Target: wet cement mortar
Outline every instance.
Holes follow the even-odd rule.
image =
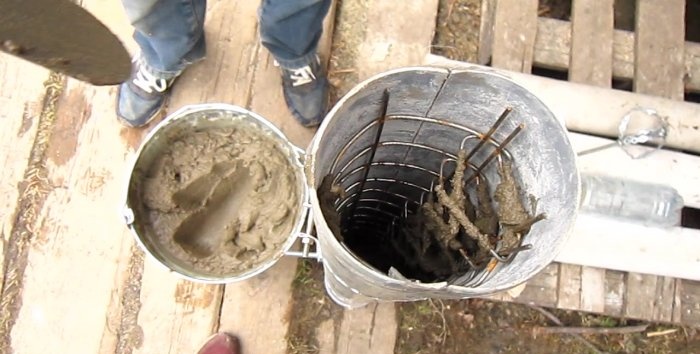
[[[167,147],[145,171],[136,171],[142,181],[136,188],[145,218],[145,230],[163,252],[178,260],[181,265],[195,272],[209,276],[228,277],[239,275],[256,267],[276,256],[295,225],[298,213],[299,189],[295,171],[274,140],[258,131],[243,126],[227,128],[213,128],[179,134],[170,138]]]

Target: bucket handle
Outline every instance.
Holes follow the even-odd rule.
[[[301,239],[302,251],[295,251],[287,250],[284,255],[304,258],[315,259],[318,261],[322,261],[320,247],[318,247],[318,240],[312,233],[314,225],[312,205],[309,201],[304,203],[305,223],[304,230],[299,232],[295,235],[295,239]]]

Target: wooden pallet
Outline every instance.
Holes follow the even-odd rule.
[[[538,0],[484,0],[482,4],[482,17],[479,58],[482,63],[490,61],[494,67],[527,73],[531,72],[533,65],[568,70],[570,81],[609,89],[613,77],[634,78],[634,92],[683,101],[684,91],[697,91],[700,74],[700,44],[684,42],[684,1],[639,0],[636,16],[636,34],[613,30],[613,0],[573,0],[572,22],[538,18],[537,14]],[[686,324],[696,326],[700,325],[700,282],[665,276],[628,272],[561,263],[553,263],[540,274],[528,282],[522,293],[513,297],[503,293],[497,298],[561,308],[587,311],[615,316]],[[597,132],[599,125],[615,125],[600,115],[588,115],[584,125],[575,127],[580,130]],[[668,162],[675,161],[674,157],[695,159],[689,155],[669,151]],[[666,169],[648,169],[646,175],[666,175]],[[689,164],[686,169],[674,171],[685,178],[694,168]],[[600,170],[615,163],[601,159],[598,165]],[[672,124],[672,128],[682,132],[685,124]],[[677,104],[692,109],[700,109],[700,105]],[[698,151],[698,139],[688,149]],[[678,119],[697,121],[697,115]],[[566,106],[566,95],[559,95],[560,100]],[[696,186],[688,197],[697,196]],[[669,241],[659,240],[660,248]],[[683,183],[692,186],[691,177]],[[575,92],[569,92],[571,99],[577,96]],[[635,264],[643,260],[627,259]],[[700,260],[692,259],[695,267]],[[608,95],[618,95],[613,90]],[[602,98],[600,105],[606,106]]]
[[[531,65],[541,68],[570,71],[570,80],[576,82],[595,81],[597,85],[609,86],[611,78],[620,79],[636,79],[637,51],[652,55],[651,49],[658,61],[670,61],[676,69],[666,80],[675,80],[676,93],[679,97],[679,88],[684,88],[686,92],[700,92],[700,43],[684,42],[683,5],[676,4],[661,14],[672,18],[658,18],[659,21],[674,21],[674,28],[671,33],[663,34],[671,42],[665,42],[665,47],[650,47],[645,30],[658,30],[653,17],[640,24],[642,39],[637,42],[635,32],[615,29],[600,31],[613,25],[613,17],[609,10],[613,5],[613,1],[606,0],[592,5],[581,1],[572,9],[572,21],[566,21],[534,16],[534,23],[531,8],[526,28],[530,31],[528,36],[532,53],[530,60]],[[483,0],[482,5],[482,18],[478,58],[478,64],[487,64],[491,58],[494,42],[496,0]],[[607,57],[612,56],[612,61],[606,59],[606,64],[596,66],[597,70],[584,68],[586,60],[578,59],[587,57],[589,43],[581,41],[592,37],[605,42],[604,47],[596,49],[598,53],[602,53]],[[649,16],[646,7],[653,2],[641,2],[642,16]],[[511,16],[500,11],[499,16]],[[659,95],[657,91],[647,93]],[[574,40],[573,31],[578,34]],[[672,22],[657,22],[665,24]],[[683,84],[677,85],[680,80]],[[646,56],[641,61],[647,60]]]

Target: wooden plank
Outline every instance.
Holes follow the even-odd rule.
[[[657,1],[637,0],[635,53],[634,91],[642,93],[651,94],[683,101],[684,91],[683,76],[685,72],[684,63],[684,41],[685,35],[684,20],[685,0],[667,1],[663,3]],[[627,282],[628,301],[626,308],[626,316],[663,321],[671,321],[673,317],[675,297],[675,279],[667,277],[658,277],[631,273]],[[649,307],[649,300],[653,301]]]
[[[393,16],[387,17],[386,14],[396,12],[396,2],[384,0],[369,0],[367,4],[367,27],[364,40],[360,43],[356,65],[359,78],[365,79],[380,72],[396,67],[420,64],[429,51],[433,36],[438,2],[434,0],[403,2],[401,9],[401,16]]]
[[[318,341],[319,350],[319,354],[336,354],[336,331],[333,319],[327,319],[319,325],[316,331],[315,335]]]
[[[479,35],[477,53],[477,64],[486,65],[491,60],[494,36],[494,26],[496,5],[497,1],[495,0],[481,0],[481,13]]]
[[[257,35],[256,13],[258,6],[258,1],[246,2],[232,2],[220,1],[207,4],[207,20],[205,24],[205,31],[207,35],[207,58],[189,67],[178,80],[178,84],[173,87],[173,94],[169,103],[170,112],[183,106],[193,104],[227,102],[244,107],[248,106],[252,92],[251,88],[253,83],[255,68],[257,64],[257,54],[261,47]],[[230,26],[234,22],[237,26]]]
[[[527,73],[531,72],[535,39],[537,28],[537,0],[498,0],[496,6],[496,10],[494,18],[494,28],[492,54],[492,66],[508,70]]]
[[[246,351],[284,354],[287,350],[286,334],[289,320],[286,316],[291,305],[291,285],[296,267],[296,259],[289,257],[284,257],[273,267],[261,274],[244,282],[228,284],[225,291],[221,314],[219,330],[234,333],[239,336]]]
[[[581,307],[581,291],[582,281],[581,266],[562,263],[559,266],[559,274],[557,304],[557,308],[577,310]]]
[[[340,329],[341,336],[338,339],[338,344],[336,354],[375,353],[393,353],[396,339],[397,325],[395,318],[394,303],[373,303],[363,308],[345,311]]]
[[[694,281],[684,280],[682,281],[681,300],[681,323],[687,324],[698,327],[700,323],[700,282]]]
[[[220,286],[201,284],[182,279],[168,271],[151,259],[147,259],[144,266],[141,290],[141,306],[138,318],[138,324],[143,332],[142,344],[133,349],[133,353],[195,353],[207,337],[218,328],[218,319],[222,293]]]
[[[674,300],[673,305],[672,322],[677,323],[681,323],[682,319],[682,301],[683,283],[683,279],[675,279],[675,287],[673,296]]]
[[[654,302],[652,319],[656,321],[666,322],[670,322],[673,320],[673,316],[675,304],[676,279],[669,277],[657,277],[656,285],[657,285],[654,298]]]
[[[43,83],[48,78],[49,72],[41,67],[5,54],[0,54],[0,74],[4,78],[0,83],[0,104],[3,108],[0,112],[0,120],[3,126],[0,137],[0,161],[5,168],[0,172],[0,192],[1,197],[0,214],[3,234],[9,235],[14,219],[14,213],[19,195],[18,184],[23,178],[30,150],[34,141],[36,130],[36,121],[40,113],[45,90]]]
[[[424,62],[428,64],[457,68],[472,68],[480,70],[490,70],[505,76],[532,92],[549,107],[556,117],[563,121],[570,130],[606,136],[617,137],[620,119],[632,109],[638,107],[646,107],[654,110],[661,116],[666,118],[672,128],[668,133],[666,146],[700,153],[700,104],[675,101],[663,98],[616,90],[604,89],[591,86],[495,69],[451,60],[435,55],[428,55]],[[577,97],[573,101],[570,97]]]
[[[605,311],[605,292],[606,270],[601,268],[589,267],[584,266],[581,270],[581,305],[580,310],[591,312],[602,313]]]
[[[48,171],[48,185],[53,186],[39,215],[40,225],[32,241],[23,285],[22,306],[13,333],[13,350],[24,353],[51,352],[58,348],[67,352],[114,352],[117,334],[111,326],[113,318],[119,318],[118,296],[121,274],[127,269],[121,261],[125,251],[130,249],[132,241],[116,213],[122,200],[121,188],[114,188],[123,184],[123,173],[126,169],[127,144],[118,134],[121,127],[116,119],[104,119],[113,116],[114,88],[95,88],[70,79],[63,95],[59,101],[55,124],[49,140],[49,154],[46,163]],[[37,330],[42,332],[42,341],[36,341]],[[80,312],[77,307],[90,310]]]
[[[612,76],[612,61],[613,23],[614,17],[613,8],[614,0],[574,0],[572,4],[572,35],[569,77],[570,81],[605,87],[610,87]]]
[[[669,0],[665,1],[649,0],[638,0],[636,8],[635,66],[634,83],[634,91],[641,93],[651,94],[677,100],[683,100],[684,94],[684,72],[685,4],[685,0]]]
[[[561,70],[568,70],[570,61],[571,39],[571,22],[548,18],[538,18],[538,29],[534,52],[534,65],[540,67]],[[635,36],[634,32],[619,30],[615,30],[613,36],[613,74],[614,78],[629,79],[634,78],[635,56],[634,50]],[[690,42],[684,42],[685,52],[683,61],[684,65],[685,89],[694,92],[700,92],[700,43]]]
[[[613,9],[614,1],[610,0],[595,1],[591,0],[574,0],[572,4],[571,50],[569,69],[569,81],[609,88],[612,80],[614,13]],[[580,310],[596,312],[603,312],[605,295],[605,269],[585,266],[580,269],[581,277],[581,282]]]
[[[96,88],[69,81],[65,92],[57,103],[58,112],[45,111],[49,114],[56,113],[53,124],[48,125],[47,132],[36,141],[48,144],[48,161],[39,162],[40,187],[47,194],[36,225],[27,225],[33,235],[24,276],[22,302],[24,304],[12,332],[12,348],[15,352],[48,352],[58,349],[76,352],[116,353],[121,326],[128,262],[122,262],[131,252],[132,239],[125,232],[114,212],[121,199],[119,188],[113,188],[114,185],[121,185],[127,143],[117,134],[121,127],[113,117],[114,89]],[[106,3],[98,9],[109,14],[107,21],[98,15],[115,32],[128,42],[128,35],[108,24],[119,23],[124,29],[123,11],[111,11],[120,5]],[[4,82],[12,85],[12,91],[22,92],[24,84],[35,80],[36,67],[21,70],[21,83]],[[25,118],[32,118],[36,124],[36,115],[29,106]],[[76,311],[75,303],[91,310],[87,312]],[[36,341],[35,331],[42,331],[42,341]],[[22,147],[16,144],[13,149],[21,157]],[[90,146],[110,146],[110,149],[92,148]],[[72,281],[61,281],[69,274]],[[32,119],[23,122],[32,126]],[[93,3],[84,1],[89,8]],[[104,235],[105,229],[113,232]]]
[[[654,275],[632,273],[628,273],[627,280],[625,287],[626,291],[625,297],[626,301],[624,308],[624,316],[629,318],[644,319],[648,319],[653,318],[654,310],[654,303],[658,277]]]
[[[558,70],[568,70],[570,63],[570,58],[572,38],[572,22],[546,18],[538,18],[537,32],[533,57],[533,63],[535,66]]]
[[[604,313],[614,316],[623,316],[626,298],[626,295],[625,287],[627,274],[624,272],[608,270],[605,276],[605,296]]]
[[[0,76],[4,78],[0,84],[0,104],[3,108],[0,112],[0,118],[3,128],[0,134],[0,162],[4,167],[0,173],[0,239],[0,285],[3,281],[5,263],[3,258],[16,218],[16,212],[20,195],[20,185],[27,167],[28,158],[36,136],[38,115],[40,114],[45,90],[43,83],[48,77],[48,71],[40,67],[5,54],[0,54]]]
[[[559,265],[556,263],[552,263],[546,267],[539,273],[528,281],[526,287],[519,296],[515,298],[515,301],[523,303],[534,304],[539,306],[556,307],[558,292],[557,288],[558,284],[558,279]]]
[[[615,30],[613,37],[613,76],[617,78],[628,79],[634,78],[635,62],[636,55],[635,54],[634,46],[636,34],[634,32]]]

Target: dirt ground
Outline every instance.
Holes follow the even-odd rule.
[[[567,334],[535,334],[536,328],[557,326],[537,309],[521,304],[494,302],[478,299],[454,301],[433,300],[396,304],[398,330],[395,354],[470,353],[559,353],[564,354],[587,353],[700,353],[700,335],[696,329],[612,318],[571,311],[546,310],[568,327],[589,327],[599,329],[646,325],[645,331],[628,334],[606,334],[584,335],[580,338]],[[293,354],[319,353],[316,331],[321,322],[331,318],[338,327],[343,311],[324,294],[322,265],[303,260],[298,267],[293,289],[294,305],[289,315],[288,353]],[[440,10],[436,25],[437,30],[433,45],[433,52],[453,59],[475,61],[478,40],[480,0],[440,0]],[[339,0],[337,17],[329,68],[329,79],[334,86],[333,99],[337,99],[360,81],[353,69],[356,55],[356,43],[363,33],[362,19],[364,15],[365,0]],[[571,1],[541,0],[539,13],[543,16],[567,19],[570,13]]]
[[[461,353],[513,353],[562,354],[595,353],[591,347],[595,347],[599,352],[616,353],[700,353],[700,338],[695,330],[670,326],[650,324],[645,332],[630,334],[584,335],[588,344],[569,334],[536,334],[537,328],[556,326],[541,313],[531,307],[521,304],[494,302],[478,299],[448,301],[431,300],[412,303],[398,304],[399,332],[395,354],[436,353],[454,354]],[[629,321],[571,311],[546,310],[558,317],[566,326],[581,327],[612,328],[645,324],[637,321]],[[671,334],[649,337],[645,333],[661,333],[667,330],[675,330]]]

